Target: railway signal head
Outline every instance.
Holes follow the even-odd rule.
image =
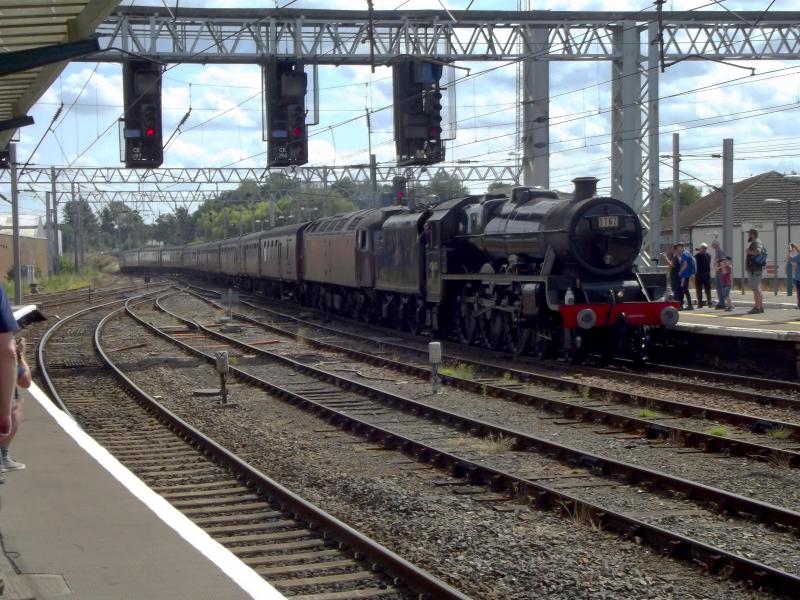
[[[394,85],[395,139],[398,165],[424,165],[442,161],[446,157],[442,143],[442,93],[439,83],[442,73],[442,65],[416,60],[407,60],[393,66]]]
[[[161,106],[161,65],[152,61],[140,60],[130,60],[123,65],[123,80],[124,112],[123,125],[124,161],[127,168],[154,168],[163,164],[163,146]]]
[[[406,203],[407,187],[407,181],[405,177],[400,176],[396,176],[393,180],[393,192],[394,200],[395,204],[399,205],[403,205]]]
[[[303,64],[295,60],[274,60],[267,68],[265,75],[267,112],[268,146],[268,166],[285,166],[300,165],[308,162],[308,139],[305,121],[306,114],[305,105],[305,97],[307,89],[307,77],[303,69]]]

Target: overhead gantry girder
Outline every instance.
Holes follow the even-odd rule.
[[[180,8],[175,15],[162,7],[121,7],[98,28],[104,52],[91,58],[98,61],[120,62],[128,51],[169,62],[198,63],[258,63],[273,55],[297,58],[316,64],[366,64],[370,62],[370,23],[367,11],[286,9],[276,10]],[[449,61],[498,61],[528,58],[534,29],[547,29],[547,57],[558,60],[609,60],[620,57],[613,40],[615,30],[623,23],[631,23],[641,32],[657,19],[655,12],[477,11],[452,11],[455,21],[445,11],[374,11],[373,19],[374,57],[380,65],[405,55],[434,57]],[[665,59],[672,61],[697,56],[719,60],[796,58],[800,52],[800,26],[797,12],[740,12],[735,16],[725,11],[663,12]]]
[[[74,184],[101,186],[113,184],[116,190],[121,184],[157,186],[187,184],[229,184],[236,185],[246,182],[259,182],[267,180],[271,171],[261,168],[165,168],[142,170],[127,169],[122,167],[59,167],[49,168],[27,167],[19,178],[20,185],[36,186],[50,185],[53,179],[51,173],[55,173],[55,180],[59,185]],[[378,183],[390,184],[395,176],[403,176],[422,184],[437,176],[447,175],[465,182],[482,183],[503,182],[511,184],[520,182],[520,173],[517,167],[500,165],[443,165],[434,167],[391,167],[379,166],[376,171]],[[369,164],[333,167],[301,166],[291,179],[298,182],[330,185],[345,180],[368,183],[370,174]],[[0,184],[9,182],[8,171],[0,170]]]

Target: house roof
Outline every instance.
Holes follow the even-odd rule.
[[[20,237],[46,238],[43,228],[42,219],[39,215],[27,214],[19,214]],[[12,215],[8,214],[0,214],[0,234],[9,235],[13,235],[13,230]]]
[[[785,203],[773,203],[763,202],[768,198],[772,198],[793,200],[791,217],[792,223],[800,222],[800,181],[786,176],[774,171],[769,171],[734,183],[734,227],[746,221],[773,221],[777,224],[787,224],[787,207]],[[721,226],[723,221],[723,189],[716,189],[681,211],[679,221],[681,230],[693,227],[706,227]],[[662,223],[662,231],[672,231],[671,219],[665,219]]]

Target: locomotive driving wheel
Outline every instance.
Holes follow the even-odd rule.
[[[505,338],[509,350],[514,356],[518,356],[526,351],[531,341],[533,334],[533,329],[527,326],[512,313],[506,312],[503,319],[504,325]]]
[[[460,302],[457,313],[456,324],[459,341],[463,344],[469,345],[475,341],[479,327],[478,317],[476,317],[475,312],[474,305],[470,303]]]
[[[491,349],[498,350],[502,347],[504,339],[505,330],[503,312],[496,309],[490,309],[485,314],[482,328],[484,333],[484,344]]]

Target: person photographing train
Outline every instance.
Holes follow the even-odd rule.
[[[796,291],[797,305],[800,310],[800,246],[793,242],[789,243],[787,260],[792,264],[794,284]]]

